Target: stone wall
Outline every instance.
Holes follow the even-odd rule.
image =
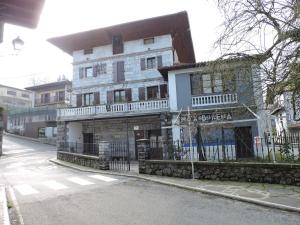
[[[79,154],[63,152],[57,152],[57,159],[68,162],[83,166],[88,167],[90,167],[96,169],[102,169],[101,164],[98,157],[94,156],[81,155]]]
[[[224,163],[202,162],[194,162],[195,174],[195,179],[206,179],[211,180],[253,182],[263,183],[286,184],[300,186],[300,164],[288,164],[256,163]],[[153,175],[167,176],[185,178],[192,178],[191,166],[191,162],[181,161],[172,161],[150,160],[145,160],[145,173]]]

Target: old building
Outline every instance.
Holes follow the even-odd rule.
[[[170,108],[172,115],[172,132],[174,141],[181,140],[189,142],[189,131],[188,126],[191,125],[191,134],[193,143],[195,143],[195,137],[200,135],[201,140],[213,146],[218,146],[221,142],[223,146],[227,144],[234,145],[239,157],[248,157],[253,156],[254,147],[252,142],[256,136],[263,136],[266,126],[264,118],[264,110],[259,66],[262,60],[260,56],[247,56],[242,57],[206,62],[178,65],[161,68],[160,72],[168,81]]]
[[[56,115],[57,117],[56,110],[57,108],[64,107],[69,103],[70,99],[69,95],[71,88],[71,82],[67,80],[61,81],[28,87],[25,89],[32,92],[33,96],[32,101],[33,107],[29,107],[12,111],[9,114],[9,120],[7,128],[8,132],[23,135],[28,137],[44,139],[47,141],[55,142],[56,138]]]
[[[15,110],[27,108],[31,108],[32,106],[32,96],[33,96],[31,91],[16,88],[3,85],[0,85],[0,106],[4,109],[3,112],[3,128],[6,129],[7,125],[7,117],[9,112]]]
[[[73,56],[73,72],[71,107],[58,110],[58,134],[60,143],[68,143],[78,146],[84,144],[81,150],[86,152],[93,151],[94,144],[103,141],[123,142],[127,140],[132,158],[137,158],[136,147],[136,140],[145,137],[158,140],[171,138],[167,131],[160,128],[168,123],[169,97],[167,83],[157,69],[166,66],[171,66],[177,63],[190,63],[195,61],[193,46],[190,31],[188,17],[186,12],[137,21],[50,39],[51,43]]]
[[[295,135],[299,136],[300,134],[300,97],[298,96],[295,97],[295,104],[293,104],[292,95],[293,94],[289,92],[285,92],[281,95],[276,97],[273,104],[271,106],[271,113],[275,122],[275,129],[273,132],[280,136],[285,135]]]

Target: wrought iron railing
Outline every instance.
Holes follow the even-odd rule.
[[[264,138],[256,137],[250,145],[239,144],[234,140],[224,140],[220,139],[210,140],[202,140],[202,142],[196,142],[190,143],[186,141],[164,142],[150,142],[150,149],[146,155],[147,159],[156,160],[187,160],[221,162],[219,161],[228,162],[242,161],[259,162],[269,162],[273,163],[278,162],[283,162],[300,163],[300,136],[292,135],[287,136],[278,136],[271,138]]]

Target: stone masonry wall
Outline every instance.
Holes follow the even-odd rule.
[[[83,166],[92,168],[97,169],[101,169],[101,164],[98,157],[92,156],[81,155],[72,153],[62,152],[57,152],[57,159],[68,162]]]
[[[284,184],[300,186],[300,164],[282,164],[260,163],[223,163],[201,162],[194,162],[195,174],[195,179],[206,179],[211,180],[252,182],[265,183]],[[145,160],[145,173],[153,175],[167,176],[185,178],[192,178],[191,166],[191,162],[175,161]]]

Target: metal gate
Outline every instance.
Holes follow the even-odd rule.
[[[123,171],[130,171],[130,152],[128,147],[128,143],[120,142],[117,143],[113,142],[114,143],[110,143],[110,157],[109,166],[110,170]]]

